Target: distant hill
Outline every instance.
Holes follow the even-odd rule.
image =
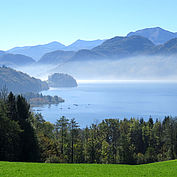
[[[8,91],[11,91],[15,93],[19,93],[34,92],[39,92],[43,90],[47,90],[48,88],[48,87],[47,83],[35,78],[31,77],[28,75],[24,73],[16,71],[16,70],[6,67],[0,67],[0,83],[1,89],[4,85],[5,86],[8,88]]]
[[[51,87],[77,87],[77,83],[75,79],[71,76],[67,74],[59,73],[56,73],[52,74],[52,75],[48,77],[48,85]]]
[[[76,41],[70,45],[65,48],[64,50],[71,51],[77,51],[83,49],[88,49],[88,50],[92,49],[97,46],[101,45],[105,40],[98,40],[88,41],[82,40],[78,40]]]
[[[84,50],[80,50],[77,52],[75,54],[70,60],[71,61],[80,61],[95,60],[104,59],[104,55],[103,57],[102,54],[100,54],[94,51],[90,50],[82,49]]]
[[[173,38],[175,39],[172,39],[168,41],[162,45],[156,46],[153,51],[153,54],[160,55],[166,55],[168,56],[173,55],[177,55],[177,38]]]
[[[0,65],[15,66],[19,66],[33,64],[35,61],[30,57],[19,54],[11,54],[4,52],[0,52]]]
[[[4,54],[5,54],[5,52],[1,50],[0,51],[0,56]]]
[[[95,40],[91,41],[79,40],[75,41],[75,42],[68,46],[66,46],[58,42],[52,42],[47,44],[41,45],[32,46],[18,47],[13,48],[7,51],[9,53],[16,54],[20,54],[25,55],[31,57],[37,61],[41,59],[41,57],[47,53],[49,53],[57,50],[72,51],[77,51],[83,49],[91,49],[103,43],[106,40]]]
[[[152,41],[153,43],[157,45],[162,44],[163,44],[168,41],[172,39],[177,37],[177,33],[174,33],[163,29],[159,27],[154,27],[156,28],[147,28],[143,29],[133,32],[128,33],[128,37],[135,35],[137,35],[145,37]]]
[[[20,54],[25,55],[31,57],[36,60],[38,60],[46,53],[51,52],[57,50],[63,50],[65,47],[66,46],[58,42],[52,42],[47,44],[42,45],[30,46],[20,47],[16,47],[11,49],[6,52],[14,54]]]
[[[66,62],[76,53],[73,51],[68,51],[56,50],[58,51],[51,52],[44,55],[38,62],[40,64],[57,64],[65,62]]]

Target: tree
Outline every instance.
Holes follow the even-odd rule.
[[[69,124],[69,120],[63,116],[58,120],[57,119],[56,126],[56,135],[58,140],[59,138],[60,151],[61,159],[65,161],[65,160],[68,161],[67,152],[68,154],[68,134]]]
[[[21,134],[21,152],[20,161],[38,161],[39,159],[39,152],[37,138],[34,130],[32,126],[32,115],[30,111],[30,105],[29,105],[24,97],[20,95],[18,95],[17,98],[17,117],[20,127],[23,131]]]
[[[71,143],[71,161],[73,164],[74,160],[74,146],[78,141],[78,137],[79,133],[78,128],[79,127],[77,121],[76,123],[75,119],[71,119],[70,124],[70,129]]]

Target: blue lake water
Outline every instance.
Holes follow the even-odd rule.
[[[168,115],[177,116],[177,83],[147,83],[143,82],[133,83],[123,83],[97,83],[81,84],[76,88],[51,89],[47,91],[41,92],[45,95],[56,95],[62,97],[66,102],[56,105],[47,105],[42,107],[34,108],[34,112],[40,112],[44,117],[44,119],[53,123],[62,116],[65,116],[70,119],[74,117],[81,127],[84,127],[93,123],[98,123],[102,120],[106,118],[117,118],[121,119],[134,117],[139,118],[143,117],[146,121],[150,116],[155,119],[157,118],[162,119]]]

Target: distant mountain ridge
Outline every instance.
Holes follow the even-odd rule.
[[[38,63],[43,64],[59,64],[67,62],[82,61],[86,61],[93,60],[93,61],[106,59],[107,60],[115,60],[123,58],[138,56],[143,56],[150,55],[148,56],[159,55],[167,56],[172,55],[177,55],[177,38],[172,39],[166,42],[165,44],[161,45],[157,45],[153,44],[153,42],[148,39],[144,37],[139,36],[121,37],[118,36],[107,40],[100,45],[90,50],[84,49],[77,51],[79,52],[74,52],[69,56],[66,51],[57,51],[44,55]]]
[[[159,27],[153,28],[147,28],[133,32],[129,33],[126,37],[121,37],[117,36],[107,40],[96,40],[90,41],[78,40],[68,46],[62,44],[57,42],[52,42],[48,44],[35,46],[18,48],[14,48],[8,51],[14,53],[23,53],[23,55],[34,55],[38,57],[34,60],[38,60],[37,64],[59,64],[71,61],[99,60],[102,59],[117,59],[139,55],[176,55],[177,53],[176,40],[177,34],[163,29]],[[13,59],[14,56],[6,55],[6,59],[3,59],[7,53],[0,51],[0,65],[4,62],[9,64],[9,62],[20,63],[15,61],[21,61],[18,59]],[[24,57],[24,63],[28,63],[29,58]],[[35,62],[32,58],[31,59],[31,63]]]
[[[11,49],[6,52],[14,54],[20,54],[25,55],[31,57],[37,61],[44,55],[47,53],[52,52],[57,50],[72,51],[77,51],[83,49],[91,49],[103,43],[106,40],[96,40],[90,41],[80,40],[75,41],[75,42],[68,46],[66,46],[56,41],[46,44],[42,45],[30,46],[20,47],[16,47]]]
[[[48,43],[48,44],[32,46],[18,47],[13,48],[7,51],[9,53],[16,54],[20,54],[25,55],[31,57],[36,60],[40,60],[38,59],[45,54],[46,53],[47,53],[57,50],[63,50],[65,47],[66,46],[58,42],[54,41],[55,42]]]
[[[134,55],[139,54],[137,55],[144,54],[145,54],[154,47],[154,45],[151,41],[146,38],[139,36],[121,37],[118,36],[110,39],[109,39],[106,41],[101,45],[91,50],[94,52],[96,52],[100,54],[105,55],[105,57],[109,57],[116,58],[126,57],[130,55]]]
[[[136,32],[131,32],[127,34],[127,37],[134,36],[132,35],[137,35],[148,38],[150,40],[155,44],[158,45],[163,44],[168,41],[172,39],[177,37],[177,33],[171,32],[167,30],[165,30],[159,27],[155,27],[153,28],[147,28],[135,31]]]
[[[70,60],[71,57],[74,56],[75,52],[73,51],[68,51],[56,50],[58,51],[49,52],[51,53],[47,53],[37,62],[40,64],[57,64],[61,63],[66,62],[69,60]]]
[[[83,49],[88,49],[88,50],[92,49],[97,46],[101,45],[105,40],[98,40],[88,41],[82,40],[78,40],[76,41],[70,45],[65,48],[64,50],[71,51],[77,51]]]
[[[168,41],[162,45],[159,45],[154,48],[152,52],[152,54],[167,56],[173,55],[177,55],[177,38],[174,38]]]

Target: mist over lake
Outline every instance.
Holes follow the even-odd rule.
[[[107,118],[117,118],[122,119],[126,118],[130,119],[132,117],[139,118],[143,117],[146,121],[150,116],[155,120],[156,118],[163,119],[166,115],[177,116],[177,111],[176,107],[177,103],[177,83],[173,82],[144,82],[140,81],[136,82],[132,81],[128,82],[103,82],[94,82],[87,83],[81,82],[77,88],[59,88],[61,89],[52,88],[47,91],[43,91],[42,94],[47,95],[54,95],[60,96],[66,101],[57,105],[48,105],[41,107],[37,107],[33,108],[36,112],[40,112],[48,122],[49,121],[55,123],[61,116],[65,116],[70,119],[75,118],[82,127],[84,127],[93,123],[98,123]]]

